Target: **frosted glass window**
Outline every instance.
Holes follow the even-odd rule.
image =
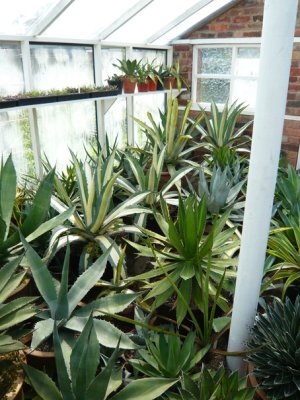
[[[250,108],[254,108],[255,106],[256,95],[257,89],[257,80],[245,79],[243,79],[239,78],[234,80],[232,91],[232,98],[234,99],[238,99],[240,103],[241,102],[245,102]]]
[[[34,26],[37,23],[51,11],[54,6],[60,1],[58,0],[10,0],[8,1],[2,2],[1,6],[0,21],[0,34],[7,34],[20,35],[30,33],[30,31]]]
[[[1,156],[5,161],[11,152],[13,160],[17,173],[19,181],[24,174],[35,175],[35,167],[32,149],[29,120],[28,114],[27,110],[22,110],[18,111],[0,112],[0,144]]]
[[[204,102],[211,102],[212,99],[217,103],[224,103],[228,100],[229,96],[230,88],[230,81],[221,79],[199,79],[197,85],[197,92],[198,96],[197,101]]]
[[[214,46],[209,47],[205,46],[196,46],[197,51],[194,54],[193,64],[196,68],[193,72],[193,85],[197,86],[194,92],[194,101],[198,102],[209,103],[213,100],[220,104],[224,104],[228,100],[230,104],[236,101],[243,102],[247,108],[253,112],[255,105],[259,70],[260,50],[259,46],[251,45],[252,46],[228,45],[222,47]]]
[[[105,114],[105,128],[109,143],[110,146],[113,146],[116,141],[116,143],[118,148],[126,148],[128,141],[126,107],[126,102],[125,98],[118,98],[109,108]]]
[[[167,60],[167,54],[165,50],[161,50],[143,49],[134,49],[133,52],[133,58],[137,59],[139,61],[140,59],[144,63],[148,62],[149,63],[155,62],[154,63],[154,65],[157,65],[166,64]]]
[[[94,84],[93,51],[92,46],[58,45],[31,45],[30,49],[32,66],[33,84],[34,88],[38,90],[46,90],[54,88],[59,89],[67,87],[76,87]]]
[[[196,4],[199,0],[155,0],[138,13],[126,23],[106,38],[111,41],[141,43],[147,42],[148,38],[171,22],[183,13],[189,8]]]
[[[232,48],[203,48],[198,51],[198,73],[207,74],[228,74],[231,72],[232,56]]]
[[[105,85],[107,83],[106,80],[114,74],[120,75],[121,73],[119,69],[112,64],[118,64],[118,59],[121,59],[119,60],[125,59],[125,48],[101,48],[101,53],[102,79]]]
[[[20,44],[8,44],[2,43],[0,46],[0,95],[13,95],[24,91],[24,82],[22,62],[21,49]]]
[[[111,0],[107,1],[95,0],[75,0],[61,15],[57,20],[46,29],[42,36],[51,37],[80,38],[93,38],[97,36],[124,13],[138,2],[138,0]]]
[[[138,96],[134,98],[134,111],[135,117],[148,124],[151,124],[147,117],[147,112],[150,112],[157,123],[160,122],[159,111],[160,110],[164,112],[165,108],[165,98],[163,93],[158,94],[142,96]],[[140,147],[144,146],[146,142],[146,136],[141,127],[136,123],[134,123],[134,132],[135,144]]]
[[[38,125],[41,149],[41,155],[46,154],[52,166],[56,164],[57,170],[62,170],[69,164],[70,158],[69,147],[80,158],[86,157],[84,147],[89,148],[89,144],[96,144],[96,127],[95,106],[94,102],[87,101],[78,103],[69,103],[58,105],[37,108]]]
[[[235,64],[235,75],[244,76],[258,76],[259,64],[260,52],[259,48],[256,48],[247,47],[243,48],[238,48],[237,51],[237,56]]]

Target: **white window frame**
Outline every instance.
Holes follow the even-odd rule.
[[[229,96],[229,103],[231,103],[236,99],[232,99],[234,83],[236,79],[243,79],[251,81],[258,80],[258,76],[242,75],[236,75],[233,73],[236,60],[237,56],[237,49],[240,48],[252,47],[261,48],[259,43],[220,43],[212,44],[201,44],[193,46],[193,54],[192,77],[192,99],[194,104],[197,104],[206,109],[210,110],[210,103],[206,102],[197,102],[197,83],[198,79],[202,78],[213,79],[221,79],[229,81],[230,85]],[[198,73],[198,51],[204,48],[232,48],[231,73],[229,74],[208,74]],[[252,107],[247,107],[246,113],[253,114],[255,109]],[[225,104],[220,103],[217,105],[221,107]]]

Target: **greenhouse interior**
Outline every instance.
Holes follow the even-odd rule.
[[[205,400],[300,399],[300,6],[296,0],[11,0],[2,5],[0,22],[0,400]]]

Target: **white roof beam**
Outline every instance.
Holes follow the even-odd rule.
[[[162,36],[179,24],[192,15],[196,12],[200,10],[213,1],[214,0],[201,0],[182,14],[168,24],[166,25],[146,40],[146,43],[151,43],[155,41]]]
[[[62,0],[58,2],[58,3],[53,9],[34,25],[28,33],[28,35],[35,36],[42,34],[66,9],[75,1],[73,0]]]
[[[97,38],[99,40],[103,40],[105,39],[118,29],[132,18],[138,13],[155,0],[140,0],[139,2],[132,7],[125,13],[119,18],[116,20],[104,30],[98,33]]]

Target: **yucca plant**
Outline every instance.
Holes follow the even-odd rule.
[[[209,162],[216,162],[220,167],[224,168],[226,165],[231,164],[236,160],[236,153],[249,152],[249,148],[245,147],[251,139],[243,132],[253,123],[250,121],[238,128],[236,127],[239,117],[246,107],[242,104],[237,104],[236,100],[230,107],[227,100],[222,111],[220,111],[214,101],[211,102],[211,114],[203,110],[205,126],[198,124],[197,129],[202,133],[201,142],[201,146],[208,150],[209,154]]]
[[[283,299],[289,286],[293,284],[296,281],[300,279],[300,224],[296,224],[294,220],[290,218],[289,227],[277,228],[271,230],[269,236],[267,252],[274,257],[274,264],[268,268],[267,273],[272,275],[267,281],[265,285],[268,286],[272,283],[284,280],[282,295]],[[292,239],[290,238],[292,233]]]
[[[72,214],[73,210],[66,206],[65,211],[53,218],[47,220],[49,212],[53,183],[54,171],[49,172],[40,183],[32,202],[26,211],[26,215],[21,220],[21,225],[19,226],[12,222],[13,218],[13,213],[16,196],[17,180],[16,172],[10,155],[5,163],[1,162],[0,177],[0,262],[4,262],[11,258],[19,255],[23,250],[19,235],[19,229],[30,243],[61,224]]]
[[[300,173],[295,170],[293,166],[289,164],[287,169],[286,174],[280,174],[277,179],[276,192],[275,194],[277,198],[281,203],[279,209],[282,212],[283,216],[292,217],[299,221],[300,221]]]
[[[144,274],[129,278],[129,280],[148,279],[159,277],[163,279],[147,284],[151,289],[144,300],[155,299],[151,307],[154,309],[164,303],[174,292],[174,285],[176,285],[186,301],[183,301],[181,296],[177,296],[176,309],[178,323],[181,323],[187,312],[187,306],[191,301],[197,305],[200,310],[207,310],[208,297],[217,298],[217,303],[224,311],[228,310],[227,300],[220,294],[221,288],[232,291],[232,281],[235,277],[235,270],[231,267],[236,265],[236,260],[230,256],[239,248],[239,243],[234,236],[235,228],[231,228],[223,231],[229,212],[226,213],[214,221],[213,226],[209,234],[205,234],[207,209],[205,197],[200,202],[195,196],[191,195],[183,201],[180,197],[177,217],[171,217],[166,202],[161,198],[161,207],[162,213],[155,212],[155,218],[161,230],[163,235],[146,229],[140,228],[143,234],[149,238],[146,245],[129,242],[133,247],[138,250],[141,255],[154,258],[155,269]],[[209,291],[202,296],[205,287]],[[165,276],[166,271],[170,276]],[[226,277],[223,276],[226,270]]]
[[[192,379],[191,377],[184,373],[181,382],[180,395],[174,395],[167,398],[170,400],[252,400],[254,397],[255,389],[247,387],[247,379],[245,378],[239,379],[238,373],[237,371],[230,374],[226,373],[225,369],[222,365],[217,371],[211,371],[204,367],[201,372],[200,376],[196,379]]]
[[[157,398],[176,382],[176,380],[159,378],[154,379],[148,378],[137,380],[130,383],[118,393],[114,395],[113,394],[122,384],[122,372],[121,368],[115,365],[119,349],[118,345],[104,367],[99,372],[100,348],[97,339],[97,335],[92,316],[90,317],[85,325],[81,334],[75,344],[72,350],[69,363],[66,363],[58,332],[57,326],[55,323],[53,337],[54,341],[55,357],[56,365],[58,373],[58,381],[59,389],[55,384],[46,374],[24,363],[23,367],[31,384],[41,400],[103,400],[107,399],[116,400],[128,400],[137,399],[141,396],[146,400],[151,400]]]
[[[40,257],[26,241],[22,239],[26,253],[26,258],[31,270],[36,285],[44,301],[48,307],[40,314],[41,320],[36,323],[32,338],[31,345],[33,349],[52,335],[55,321],[58,321],[58,328],[68,330],[72,338],[74,331],[81,332],[87,320],[90,313],[92,313],[95,319],[94,323],[99,343],[105,346],[114,348],[120,339],[121,348],[135,349],[137,347],[131,339],[117,328],[108,322],[97,318],[103,314],[98,309],[110,314],[121,312],[133,301],[141,294],[139,293],[121,293],[98,299],[91,303],[77,309],[79,303],[102,276],[105,270],[110,250],[109,249],[101,256],[82,274],[77,279],[69,289],[68,286],[69,264],[70,258],[70,246],[67,247],[63,268],[61,282],[54,279],[47,267]]]
[[[147,376],[155,377],[176,378],[180,378],[182,373],[190,374],[200,362],[210,349],[210,345],[205,346],[203,349],[198,350],[195,344],[196,334],[191,331],[182,343],[179,336],[163,335],[154,334],[150,337],[145,337],[147,349],[139,349],[137,352],[138,358],[131,359],[129,362],[136,370]]]
[[[169,178],[166,182],[163,182],[163,169],[165,154],[165,147],[159,154],[156,144],[154,147],[150,165],[148,169],[142,167],[137,158],[130,154],[126,154],[126,158],[136,181],[135,185],[130,182],[130,180],[124,177],[120,176],[117,183],[124,191],[132,195],[137,192],[141,192],[142,193],[148,191],[149,193],[141,202],[142,205],[150,208],[153,207],[159,207],[160,197],[161,196],[167,201],[171,199],[178,199],[178,190],[169,190],[174,189],[174,185],[177,183],[193,169],[193,167],[184,167],[175,172],[173,176]],[[135,217],[135,223],[145,228],[148,214],[141,213]]]
[[[276,298],[271,305],[267,306],[265,313],[257,315],[248,346],[251,351],[247,359],[254,364],[254,374],[259,380],[259,385],[267,394],[272,400],[282,400],[284,399],[295,400],[299,399],[300,384],[300,298],[298,295],[294,304],[287,298],[284,304]]]
[[[160,122],[156,123],[151,113],[147,113],[150,124],[145,123],[137,118],[133,118],[144,131],[153,148],[156,146],[161,152],[165,146],[165,163],[172,177],[175,172],[175,166],[177,165],[186,164],[194,166],[198,164],[188,159],[190,154],[199,147],[199,144],[193,142],[193,138],[199,134],[195,127],[199,124],[203,117],[202,113],[199,114],[193,122],[189,118],[189,114],[192,104],[192,100],[188,103],[180,118],[177,98],[172,99],[171,95],[168,100],[167,111],[165,114],[160,111]]]
[[[117,60],[119,64],[113,64],[113,66],[117,67],[124,75],[125,76],[132,78],[136,77],[137,76],[137,72],[141,64],[141,59],[139,62],[135,59],[131,60],[130,59],[122,60],[119,59]]]
[[[71,152],[76,174],[76,183],[79,197],[75,200],[70,199],[61,181],[56,176],[55,181],[55,186],[56,190],[59,194],[59,198],[54,196],[51,201],[52,205],[59,213],[73,207],[73,215],[68,219],[68,223],[59,228],[52,237],[49,245],[48,258],[53,257],[53,251],[57,251],[66,246],[67,242],[83,244],[80,260],[80,270],[83,271],[93,262],[91,255],[91,247],[104,251],[112,247],[109,256],[109,261],[113,267],[117,267],[120,259],[121,250],[115,240],[115,236],[122,233],[136,233],[137,229],[133,226],[128,226],[123,223],[123,217],[134,215],[141,213],[151,213],[150,209],[138,205],[150,192],[136,192],[131,196],[115,207],[113,197],[116,183],[122,171],[114,172],[114,166],[116,149],[106,158],[99,156],[95,163],[83,163]]]
[[[23,256],[21,256],[6,264],[0,270],[0,354],[25,348],[25,346],[17,340],[24,335],[24,331],[19,329],[13,334],[12,328],[32,317],[38,312],[37,308],[32,304],[38,297],[22,297],[8,302],[9,297],[12,293],[20,284],[26,272],[20,272],[16,273],[17,268],[18,268]]]

